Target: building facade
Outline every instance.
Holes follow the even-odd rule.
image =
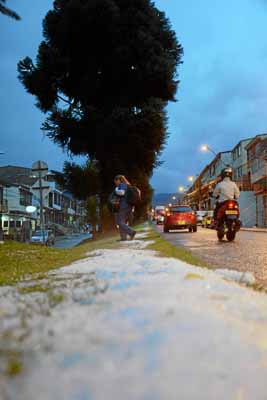
[[[248,167],[247,146],[252,140],[251,138],[242,140],[233,148],[231,158],[231,165],[233,169],[233,179],[237,184],[241,192],[242,191],[249,191],[253,190],[251,183],[249,168]]]
[[[246,146],[248,158],[248,169],[250,176],[252,186],[255,194],[256,204],[256,225],[260,227],[267,227],[267,134],[258,135]]]
[[[230,151],[219,153],[201,172],[185,196],[186,201],[196,210],[212,210],[214,207],[214,200],[210,195],[216,185],[220,179],[220,174],[222,169],[227,166],[231,166],[233,170],[233,179],[237,184],[241,192],[239,202],[243,225],[248,226],[267,226],[267,164],[267,135],[263,134],[255,137],[242,140]]]
[[[33,215],[27,212],[27,207],[33,205],[33,195],[29,187],[24,185],[19,185],[10,181],[6,181],[0,178],[0,228],[5,234],[9,234],[15,236],[20,233],[26,221],[30,222],[33,229],[37,228],[36,227],[36,220],[37,214]]]
[[[12,166],[5,167],[0,167],[0,226],[5,234],[13,234],[14,231],[20,231],[25,221],[29,221],[33,230],[40,226],[40,201],[41,197],[39,177],[34,176],[31,169],[22,167]],[[82,202],[76,199],[69,193],[61,189],[56,181],[55,174],[49,173],[41,181],[42,196],[43,202],[44,220],[46,228],[54,229],[55,233],[62,234],[75,230],[79,231],[85,222],[86,214],[85,209]],[[27,211],[28,206],[36,206],[36,211],[30,215]]]

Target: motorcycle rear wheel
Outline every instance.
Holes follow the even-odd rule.
[[[217,230],[217,236],[220,241],[222,241],[224,237],[224,232],[221,230]]]
[[[226,234],[227,239],[229,242],[234,241],[236,235],[236,231],[232,230],[229,230]]]

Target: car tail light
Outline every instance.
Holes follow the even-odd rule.
[[[166,216],[170,216],[172,214],[168,212],[166,215]]]

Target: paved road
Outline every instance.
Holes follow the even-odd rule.
[[[240,231],[237,236],[235,242],[230,243],[226,241],[220,242],[218,241],[214,230],[199,228],[197,233],[189,233],[185,231],[172,232],[167,234],[163,234],[164,238],[176,245],[182,246],[188,249],[194,254],[212,266],[219,268],[225,268],[234,269],[242,272],[247,271],[254,273],[255,277],[258,282],[267,286],[267,233]],[[162,233],[162,226],[156,228]]]
[[[88,233],[82,233],[80,234],[76,234],[65,236],[61,239],[57,241],[56,242],[54,246],[54,247],[59,248],[71,248],[76,246],[82,242],[87,239],[91,239],[92,235]]]

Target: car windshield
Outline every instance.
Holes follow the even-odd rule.
[[[173,213],[181,213],[188,212],[192,212],[192,209],[189,207],[174,207],[169,210]]]

